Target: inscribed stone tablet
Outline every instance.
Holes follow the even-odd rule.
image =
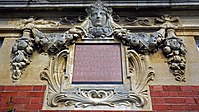
[[[122,64],[121,59],[122,61],[121,54],[121,45],[119,44],[76,44],[75,50],[74,67],[72,82],[74,84],[94,83],[97,84],[118,84],[122,83]]]

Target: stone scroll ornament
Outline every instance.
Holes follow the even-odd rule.
[[[123,105],[128,107],[133,106],[137,108],[143,108],[147,103],[147,92],[145,88],[149,81],[153,79],[154,73],[152,67],[148,66],[145,57],[146,55],[155,53],[157,50],[162,49],[163,53],[167,59],[169,66],[177,81],[181,82],[185,81],[184,75],[186,64],[185,56],[186,52],[185,47],[182,40],[175,35],[175,30],[176,26],[172,23],[178,20],[177,18],[173,18],[169,16],[163,16],[159,18],[156,18],[156,22],[160,24],[161,27],[160,30],[150,34],[142,33],[132,33],[128,30],[124,29],[113,21],[111,14],[112,14],[112,9],[108,7],[101,2],[97,2],[92,5],[86,9],[88,16],[83,23],[79,26],[77,25],[62,34],[58,33],[54,33],[48,34],[42,32],[35,27],[31,28],[27,28],[24,26],[23,36],[19,39],[16,42],[12,49],[12,57],[11,64],[13,72],[12,73],[12,77],[13,81],[18,81],[22,75],[26,67],[30,64],[31,60],[32,53],[35,51],[42,52],[46,53],[52,57],[48,67],[47,67],[41,72],[40,76],[42,80],[46,80],[48,83],[48,91],[47,102],[48,106],[53,107],[58,107],[59,105],[72,106],[75,108],[86,108],[92,106],[104,106],[113,107]],[[120,41],[124,46],[128,46],[127,52],[128,60],[127,58],[128,66],[129,70],[126,78],[130,80],[130,89],[112,88],[105,89],[103,88],[94,88],[90,87],[89,89],[74,87],[76,88],[71,88],[64,92],[61,92],[61,81],[64,77],[70,82],[68,77],[65,77],[66,71],[66,63],[68,59],[68,54],[70,54],[68,47],[77,41],[79,39],[97,40],[104,39],[113,40],[115,39]]]

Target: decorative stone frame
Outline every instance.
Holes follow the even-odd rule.
[[[138,55],[135,50],[128,50],[127,46],[122,45],[122,43],[116,40],[92,41],[77,41],[77,43],[83,43],[87,44],[88,43],[120,43],[122,50],[122,55],[123,75],[124,81],[123,79],[123,84],[72,84],[71,82],[73,73],[71,71],[73,68],[73,64],[74,50],[75,44],[70,46],[69,45],[69,50],[64,50],[60,52],[57,56],[51,59],[52,61],[49,66],[49,68],[45,68],[41,75],[41,79],[48,81],[48,93],[46,96],[47,101],[45,100],[43,109],[69,110],[80,110],[84,109],[88,110],[92,110],[93,108],[101,110],[112,110],[116,109],[123,110],[150,110],[151,108],[149,102],[150,102],[147,84],[151,79],[152,81],[155,74],[152,68],[147,63],[147,59],[143,56]],[[69,76],[66,77],[64,71],[68,71]],[[64,108],[62,103],[66,103],[65,104]],[[64,68],[68,68],[68,70],[64,70]],[[68,64],[66,66],[65,60]]]
[[[67,110],[84,110],[101,109],[112,110],[116,109],[131,110],[139,110],[150,109],[149,102],[149,94],[147,90],[147,84],[152,80],[155,74],[152,67],[148,64],[147,59],[148,55],[156,52],[157,50],[162,49],[163,53],[168,60],[167,61],[168,65],[176,80],[180,82],[185,82],[185,78],[184,76],[186,64],[186,58],[185,60],[186,50],[183,41],[175,35],[175,30],[176,26],[172,23],[178,21],[178,18],[172,17],[167,15],[154,19],[159,24],[159,30],[150,34],[144,33],[132,33],[118,25],[114,22],[111,16],[112,10],[101,3],[97,3],[90,6],[89,12],[96,10],[104,11],[108,14],[106,27],[101,27],[101,29],[94,27],[90,33],[89,28],[92,27],[88,18],[79,26],[75,26],[69,30],[62,34],[58,33],[46,34],[41,32],[36,26],[38,21],[31,20],[24,23],[23,36],[19,39],[16,42],[12,49],[12,58],[11,62],[12,70],[12,78],[13,82],[18,81],[22,75],[24,70],[30,63],[30,58],[35,50],[48,54],[50,59],[49,65],[40,73],[41,80],[46,80],[48,83],[48,88],[44,103],[44,109]],[[95,41],[99,43],[101,41],[109,43],[114,42],[120,42],[124,48],[124,56],[126,60],[121,62],[126,63],[124,78],[124,82],[128,85],[123,84],[122,86],[109,87],[110,85],[105,85],[105,87],[96,87],[100,85],[87,85],[75,87],[71,87],[70,78],[66,77],[66,67],[69,68],[74,64],[69,60],[74,53],[74,44],[80,42],[93,42]],[[55,22],[49,21],[51,22],[43,22],[49,24]],[[63,83],[65,78],[68,84]],[[73,76],[70,72],[68,76]],[[68,86],[63,88],[63,85],[67,85]],[[40,20],[39,23],[43,23]]]

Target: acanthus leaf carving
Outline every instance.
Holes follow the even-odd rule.
[[[59,93],[52,96],[49,101],[48,105],[52,106],[53,107],[58,107],[58,103],[64,102],[66,107],[70,106],[74,106],[76,108],[86,108],[92,106],[102,106],[115,107],[121,105],[128,107],[133,105],[138,108],[143,108],[146,104],[147,101],[146,100],[143,96],[132,93],[122,93],[121,91],[117,92],[113,90],[115,89],[109,90],[99,89],[82,89],[80,90],[76,89],[76,91],[71,91],[73,92],[72,94],[66,93]]]
[[[66,49],[64,50],[63,50],[57,54],[57,55],[52,58],[49,64],[49,66],[44,69],[40,74],[41,81],[42,80],[46,80],[48,82],[49,88],[49,93],[53,93],[54,94],[59,93],[61,88],[60,89],[61,85],[61,81],[65,73],[65,66],[67,58],[67,56],[69,53],[70,52]]]
[[[155,73],[153,70],[153,68],[147,65],[147,63],[146,59],[138,54],[137,53],[136,51],[132,50],[128,50],[128,60],[129,72],[128,76],[131,80],[132,85],[131,90],[135,92],[135,93],[139,95],[139,94],[142,95],[147,94],[144,92],[146,92],[144,88],[146,87],[148,83],[154,79]]]

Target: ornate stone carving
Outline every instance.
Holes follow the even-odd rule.
[[[48,105],[52,107],[59,107],[61,103],[65,103],[64,104],[67,108],[68,106],[76,108],[86,108],[92,106],[102,106],[115,107],[121,105],[125,105],[123,106],[129,107],[134,105],[137,108],[143,108],[146,104],[147,106],[147,100],[148,102],[147,95],[148,93],[146,87],[149,81],[152,80],[155,74],[151,67],[148,67],[147,63],[144,57],[140,58],[140,56],[133,50],[128,51],[128,59],[129,71],[127,76],[130,80],[130,88],[122,88],[124,87],[117,88],[111,87],[107,88],[101,87],[97,87],[87,86],[86,88],[79,85],[79,87],[69,87],[71,88],[64,91],[60,91],[61,89],[61,80],[64,78],[65,74],[65,66],[64,66],[67,59],[68,51],[69,50],[64,50],[59,53],[52,59],[50,64],[49,67],[45,68],[43,72],[41,74],[41,79],[47,81],[49,86],[48,91]]]
[[[35,47],[36,47],[38,51],[43,52],[48,52],[50,54],[56,54],[62,50],[66,48],[66,47],[74,42],[77,37],[78,39],[78,35],[68,34],[67,33],[61,34],[50,34],[48,35],[43,33],[37,29],[33,28],[32,30],[35,42]]]
[[[18,22],[17,22],[16,26],[17,25],[19,29],[30,28],[30,29],[34,27],[38,27],[36,28],[43,27],[58,27],[60,25],[59,22],[54,21],[50,20],[45,20],[41,19],[37,20],[35,17],[31,17],[27,19],[22,19]]]
[[[12,70],[13,70],[12,77],[13,81],[14,81],[18,80],[21,76],[24,69],[30,62],[30,56],[32,55],[34,46],[33,39],[31,37],[31,33],[29,29],[25,29],[23,32],[23,36],[20,39],[16,40],[16,42],[12,48],[12,58],[11,62]]]
[[[67,59],[67,54],[68,56],[69,52],[66,48],[65,50],[60,51],[58,54],[51,59],[49,66],[44,69],[40,74],[40,76],[41,80],[45,80],[47,81],[49,86],[48,89],[49,94],[47,95],[53,95],[59,93],[61,88],[60,89],[61,85],[61,81],[64,76],[66,71],[65,70],[66,68],[65,67]]]
[[[118,92],[113,89],[98,89],[80,89],[78,88],[74,90],[76,91],[69,91],[73,93],[74,94],[70,94],[64,93],[57,94],[53,97],[49,99],[51,99],[50,106],[54,107],[58,107],[58,103],[64,102],[66,107],[71,106],[71,107],[80,108],[86,108],[92,106],[102,106],[115,107],[121,105],[123,105],[129,107],[129,106],[134,104],[136,108],[141,108],[147,104],[144,103],[146,103],[145,99],[141,99],[143,98],[134,94],[127,94],[121,91],[118,91]]]
[[[59,22],[61,25],[65,25],[69,24],[70,25],[75,25],[73,24],[77,22],[73,19],[75,18],[63,17],[65,18],[60,18]]]
[[[153,24],[150,19],[146,18],[142,19],[135,17],[127,17],[126,20],[127,21],[126,25],[140,26],[152,26]]]
[[[178,25],[180,25],[180,21],[178,17],[174,17],[167,15],[163,15],[163,16],[155,18],[155,24],[158,24],[164,27],[165,28],[177,28]]]
[[[162,46],[164,55],[168,58],[167,63],[169,64],[169,68],[170,68],[172,72],[175,77],[176,80],[181,82],[185,82],[185,77],[184,75],[186,66],[186,62],[185,55],[187,51],[186,52],[185,46],[182,39],[178,38],[177,37],[175,34],[175,27],[176,29],[178,24],[179,26],[179,18],[173,17],[166,15],[156,18],[156,22],[161,23],[162,23],[162,25],[166,30],[165,36],[166,35],[162,41]]]
[[[174,32],[174,29],[168,29],[167,34],[167,36],[164,42],[163,47],[163,52],[168,59],[167,62],[169,65],[169,66],[173,73],[176,78],[175,78],[176,80],[181,82],[185,82],[185,78],[184,76],[186,64],[186,60],[185,57],[186,51],[184,43],[183,45],[183,40],[179,38],[177,38]]]
[[[111,16],[112,12],[112,9],[106,6],[101,2],[96,2],[96,3],[87,8],[86,10],[88,14],[88,15],[87,19],[83,22],[81,26],[84,30],[86,35],[85,36],[84,38],[89,38],[93,39],[98,38],[112,38],[112,34],[113,32],[116,28],[120,28],[120,26],[116,24],[113,20]]]
[[[149,81],[152,81],[155,75],[155,72],[154,72],[152,67],[148,66],[147,63],[146,58],[145,60],[144,56],[140,56],[136,51],[132,50],[128,50],[128,63],[129,69],[128,78],[130,78],[131,82],[131,90],[136,93],[134,94],[139,94],[141,96],[145,96],[147,93],[146,89],[144,89],[147,85]]]
[[[175,32],[176,27],[172,22],[178,21],[167,16],[157,19],[161,24],[161,29],[151,34],[141,33],[134,33],[122,28],[114,22],[112,16],[111,17],[112,10],[100,2],[97,2],[86,9],[88,16],[80,26],[75,26],[63,34],[57,33],[46,34],[38,30],[35,26],[34,20],[31,19],[26,21],[23,27],[32,28],[28,30],[24,30],[23,36],[16,43],[13,47],[12,52],[13,57],[11,63],[13,68],[13,72],[12,76],[13,80],[18,80],[22,74],[22,70],[29,64],[31,55],[34,50],[47,53],[51,57],[49,65],[41,72],[40,76],[42,80],[46,80],[48,83],[48,94],[47,98],[48,106],[53,107],[58,107],[64,104],[66,107],[71,106],[74,108],[85,108],[95,106],[106,106],[112,108],[123,104],[127,109],[128,107],[135,108],[142,108],[147,105],[147,97],[148,93],[146,87],[149,81],[153,79],[154,73],[152,67],[148,66],[145,58],[148,54],[155,53],[160,48],[162,48],[164,54],[168,59],[169,66],[175,76],[177,81],[185,81],[184,74],[186,63],[185,57],[186,51],[182,40],[176,37]],[[129,83],[117,88],[111,87],[110,88],[89,86],[86,88],[82,86],[73,86],[69,84],[66,89],[62,88],[63,79],[69,83],[70,83],[71,79],[64,76],[67,72],[66,64],[68,60],[68,46],[74,43],[78,40],[85,41],[96,40],[102,40],[108,42],[118,40],[125,46],[127,56],[127,74],[124,74],[125,80],[129,82]],[[32,20],[34,24],[32,26]]]
[[[155,32],[151,34],[141,33],[134,33],[126,32],[128,31],[121,29],[123,30],[115,30],[115,35],[114,37],[121,41],[124,44],[131,47],[131,49],[135,49],[137,52],[142,53],[146,53],[153,52],[157,51],[160,40],[161,42],[162,37],[159,32]]]
[[[75,34],[73,34],[72,29],[67,32],[63,34],[45,34],[35,28],[33,28],[31,32],[31,30],[27,29],[25,29],[22,37],[16,41],[15,45],[12,48],[12,59],[11,63],[13,71],[12,76],[13,81],[17,81],[21,76],[22,72],[30,62],[30,57],[31,57],[33,52],[33,48],[40,52],[44,52],[49,54],[50,55],[54,55],[61,51],[61,50],[66,49],[67,46],[70,45],[75,42],[76,39],[79,38],[78,32]],[[31,33],[32,31],[32,36],[31,37]]]

